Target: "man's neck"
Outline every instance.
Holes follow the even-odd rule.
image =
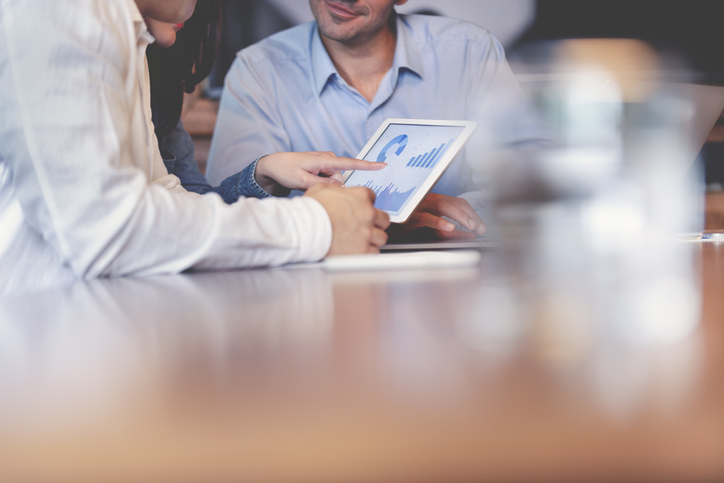
[[[353,87],[366,99],[371,103],[375,96],[383,78],[393,64],[396,45],[396,35],[391,29],[385,28],[373,38],[353,44],[338,42],[322,36],[322,41],[335,67],[340,75],[349,85]]]

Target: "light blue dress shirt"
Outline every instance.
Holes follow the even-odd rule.
[[[466,22],[447,18],[416,15],[397,15],[397,42],[393,65],[383,79],[374,99],[370,103],[339,75],[323,45],[315,21],[283,31],[239,52],[226,78],[207,168],[207,177],[214,186],[265,154],[289,151],[331,151],[340,156],[355,157],[385,119],[392,117],[460,120],[475,119],[487,97],[518,90],[518,85],[505,58],[503,47],[487,30]],[[478,159],[469,149],[457,158],[435,187],[434,192],[455,196],[474,189],[472,172]]]

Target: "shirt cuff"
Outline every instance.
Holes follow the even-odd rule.
[[[325,258],[331,247],[332,237],[333,232],[330,218],[327,212],[319,202],[311,197],[303,196],[293,198],[289,201],[300,208],[292,218],[296,230],[299,235],[299,261],[314,262]]]
[[[267,155],[263,155],[256,159],[256,160],[241,171],[237,186],[237,196],[252,197],[261,199],[273,196],[272,194],[266,192],[257,182],[255,178],[255,172],[258,162]],[[290,190],[282,188],[276,196],[285,197],[289,195]]]
[[[241,171],[236,187],[236,191],[237,197],[250,197],[262,199],[272,196],[262,189],[255,180],[254,175],[258,161],[265,156],[261,156]]]

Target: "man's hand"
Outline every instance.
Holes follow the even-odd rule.
[[[285,189],[306,190],[317,184],[343,185],[341,170],[381,170],[388,164],[335,156],[332,152],[288,152],[272,154],[262,157],[257,164],[254,176],[260,187],[270,194],[276,194]]]
[[[473,238],[479,234],[484,234],[487,228],[475,211],[465,199],[429,193],[411,216],[406,223],[392,226],[389,231],[391,238],[396,241],[428,239],[460,239]],[[456,230],[455,224],[442,218],[442,215],[460,224],[469,231]]]
[[[333,233],[331,246],[327,255],[336,255],[370,253],[379,253],[379,247],[385,244],[388,237],[385,231],[390,224],[388,215],[384,212],[377,210],[373,207],[375,196],[371,190],[359,187],[351,188],[344,188],[326,185],[315,185],[307,191],[305,195],[317,200],[326,210],[331,220]]]

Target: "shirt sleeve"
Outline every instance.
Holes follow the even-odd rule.
[[[189,134],[185,130],[181,121],[179,121],[176,127],[169,133],[158,138],[159,149],[165,166],[169,174],[175,175],[179,179],[181,184],[186,191],[202,194],[212,191],[213,189],[199,169],[198,164],[195,158],[195,151],[193,141]]]
[[[259,158],[239,172],[228,177],[217,187],[212,187],[200,170],[196,160],[193,141],[180,120],[175,129],[159,139],[159,146],[164,164],[169,174],[176,175],[185,190],[200,194],[205,194],[211,192],[217,193],[228,205],[237,202],[239,198],[248,197],[263,199],[272,196],[261,188],[254,176]]]
[[[472,96],[469,104],[471,108],[470,118],[478,122],[478,126],[466,148],[466,155],[469,183],[466,188],[478,192],[474,198],[480,201],[480,194],[484,192],[491,196],[493,179],[489,160],[498,155],[501,150],[512,150],[527,147],[543,147],[549,144],[549,134],[541,122],[532,102],[525,95],[508,62],[503,48],[499,41],[487,31],[474,42],[470,42],[470,47],[466,53],[466,64],[472,66],[468,73]]]
[[[1,21],[7,56],[4,76],[11,76],[10,91],[1,93],[17,115],[5,123],[11,145],[0,148],[13,172],[13,186],[26,223],[82,278],[115,275],[144,275],[179,272],[189,268],[212,269],[274,265],[295,261],[319,260],[327,253],[331,240],[331,224],[323,207],[313,199],[243,199],[229,206],[216,196],[202,196],[184,191],[174,175],[149,182],[154,160],[146,148],[138,149],[138,130],[146,133],[138,79],[135,73],[143,54],[137,51],[130,14],[124,13],[121,1],[97,1],[91,9],[86,2],[21,2],[4,10]],[[42,19],[44,35],[38,36],[36,27]]]
[[[292,151],[290,140],[282,118],[277,109],[278,102],[275,93],[275,83],[266,78],[263,69],[269,66],[263,61],[253,62],[242,52],[235,60],[227,74],[219,108],[217,121],[211,145],[207,170],[207,177],[212,184],[220,183],[224,179],[241,170],[255,160],[266,154]]]

